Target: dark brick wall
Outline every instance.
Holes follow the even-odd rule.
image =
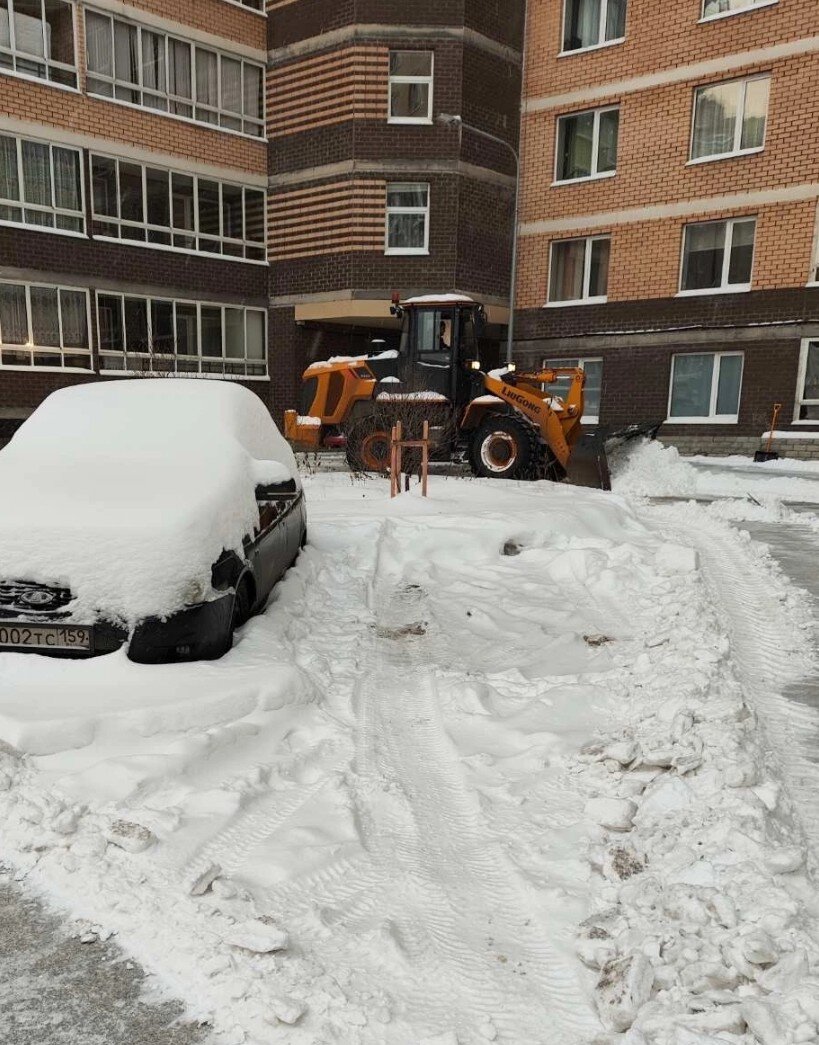
[[[4,269],[10,268],[41,271],[45,282],[49,282],[47,273],[72,274],[78,285],[92,284],[102,286],[122,283],[148,287],[161,287],[168,296],[190,296],[259,305],[265,305],[269,277],[267,268],[263,266],[115,243],[55,235],[13,228],[1,228],[0,233],[0,278]]]
[[[672,356],[684,352],[742,351],[744,355],[743,385],[737,425],[666,425],[662,433],[671,436],[757,436],[768,427],[774,402],[784,404],[778,428],[788,429],[794,415],[801,339],[799,323],[819,323],[819,288],[796,288],[743,294],[610,303],[606,305],[559,309],[523,310],[516,315],[516,357],[526,365],[537,365],[545,358],[590,355],[604,358],[604,384],[601,411],[601,424],[618,425],[643,420],[664,419],[667,415]],[[793,328],[793,333],[772,332],[769,338],[760,336],[759,330],[778,324]],[[653,331],[658,343],[651,344]],[[705,341],[703,332],[711,332]]]
[[[629,301],[616,301],[605,304],[562,308],[524,309],[516,314],[516,338],[523,341],[538,338],[589,336],[618,332],[634,332],[649,329],[663,330],[741,327],[780,322],[804,322],[819,321],[819,287],[798,287],[745,293]]]
[[[272,11],[268,15],[268,39],[271,50],[357,23],[468,27],[513,48],[520,49],[523,30],[524,0],[415,0],[411,4],[405,0],[302,0]]]

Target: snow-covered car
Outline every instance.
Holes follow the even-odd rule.
[[[0,454],[0,651],[34,652],[69,657],[86,657],[112,652],[127,643],[129,657],[141,664],[219,658],[231,648],[235,629],[264,606],[272,589],[296,558],[306,539],[306,509],[294,456],[259,397],[238,384],[208,380],[160,378],[92,383],[55,392],[31,415]]]

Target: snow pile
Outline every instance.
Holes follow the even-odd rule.
[[[798,675],[805,638],[782,583],[737,535],[698,508],[636,509],[619,497],[561,486],[433,479],[428,501],[412,494],[390,501],[387,481],[319,473],[304,480],[312,519],[311,543],[263,616],[242,629],[233,651],[220,663],[145,670],[119,654],[93,663],[58,664],[34,657],[0,656],[0,738],[17,749],[0,751],[0,813],[4,855],[37,887],[122,944],[214,1029],[217,1044],[472,1045],[485,1041],[558,1045],[790,1045],[819,1039],[819,902],[794,792],[773,755],[780,741],[750,706],[751,690],[728,641],[728,624],[693,545],[707,539],[732,574],[751,574],[785,621],[772,635]],[[777,681],[751,660],[746,668],[773,691]]]
[[[652,441],[645,441],[639,444],[627,443],[611,453],[612,482],[614,490],[622,495],[658,497],[717,497],[754,498],[764,501],[783,499],[794,501],[819,502],[819,466],[801,461],[781,461],[756,464],[752,459],[739,457],[715,458],[693,457],[683,459],[675,447]]]
[[[0,489],[4,506],[0,521],[0,577],[61,585],[71,589],[77,600],[71,608],[76,621],[93,621],[98,613],[132,623],[147,615],[165,615],[208,596],[211,567],[224,549],[239,548],[258,520],[255,484],[288,480],[296,471],[293,456],[258,397],[238,384],[192,380],[148,379],[78,386],[53,393],[23,425],[0,455]]]

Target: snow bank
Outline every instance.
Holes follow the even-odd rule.
[[[797,665],[806,634],[791,624],[791,594],[740,537],[696,507],[636,508],[621,497],[561,486],[434,478],[427,501],[413,493],[390,501],[387,481],[326,473],[305,479],[312,517],[311,542],[265,615],[243,628],[233,651],[219,664],[146,669],[118,657],[67,665],[20,657],[0,657],[0,741],[28,737],[30,755],[0,747],[0,810],[4,855],[35,886],[89,923],[117,933],[120,942],[213,1028],[217,1045],[478,1043],[484,1041],[557,1045],[790,1045],[819,1039],[819,902],[796,809],[745,691],[729,638],[743,622],[725,620],[694,546],[713,537],[785,609],[777,640]]]
[[[671,497],[725,497],[792,500],[796,501],[819,502],[819,467],[800,461],[782,461],[756,464],[749,458],[733,457],[725,458],[681,457],[676,448],[654,441],[645,441],[637,445],[630,443],[615,450],[611,456],[612,484],[615,491],[626,496]]]
[[[243,535],[251,532],[259,516],[254,494],[256,483],[282,481],[297,473],[293,456],[259,398],[237,384],[194,380],[150,379],[78,386],[53,393],[23,425],[0,455],[0,494],[4,502],[0,523],[0,577],[68,586],[77,598],[72,608],[76,621],[91,620],[99,613],[131,623],[150,614],[165,615],[208,596],[211,566],[224,549],[241,549]]]

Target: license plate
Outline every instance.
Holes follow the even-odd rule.
[[[0,647],[11,648],[71,651],[92,651],[92,633],[90,628],[85,627],[0,624]]]

